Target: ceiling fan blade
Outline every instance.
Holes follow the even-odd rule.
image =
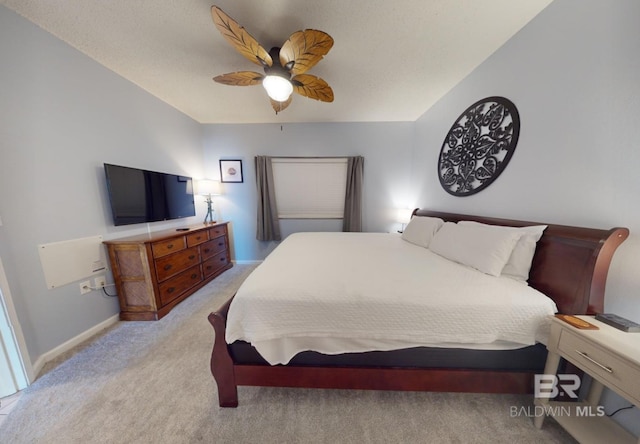
[[[334,98],[333,91],[326,81],[318,77],[308,74],[294,76],[291,81],[295,92],[303,96],[314,99],[326,102],[333,102]]]
[[[277,114],[285,109],[291,104],[293,95],[292,97],[291,95],[286,101],[282,102],[276,101],[272,99],[270,99],[271,104],[276,113]]]
[[[219,75],[213,78],[214,81],[227,85],[238,86],[249,86],[254,85],[261,84],[264,77],[264,75],[256,72],[248,71],[239,71],[241,72],[236,72]]]
[[[307,71],[321,60],[329,51],[332,47],[334,42],[331,36],[322,31],[308,29],[293,33],[283,45],[280,50],[279,56],[282,66],[289,70],[292,75],[298,75]],[[292,63],[291,69],[287,65]]]
[[[240,25],[217,6],[212,6],[211,11],[214,24],[226,40],[238,51],[245,57],[253,63],[263,66],[272,66],[273,61],[268,52]]]

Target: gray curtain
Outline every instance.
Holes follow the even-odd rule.
[[[257,229],[256,238],[260,241],[264,241],[281,240],[281,236],[276,202],[271,157],[265,156],[255,156],[256,181],[258,198],[257,209]]]
[[[344,216],[343,221],[343,232],[362,232],[362,193],[364,157],[360,156],[354,157],[349,157],[347,167],[347,177]]]

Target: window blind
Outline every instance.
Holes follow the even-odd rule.
[[[276,199],[278,210],[278,217],[284,219],[342,219],[344,215],[344,208],[346,187],[347,165],[347,158],[272,158],[272,164]]]

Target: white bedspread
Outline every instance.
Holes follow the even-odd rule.
[[[550,316],[558,310],[551,299],[527,285],[508,278],[496,278],[447,260],[424,248],[408,243],[395,234],[373,233],[296,233],[284,240],[242,284],[230,307],[227,320],[226,341],[244,340],[251,343],[270,364],[286,363],[299,351],[312,350],[327,354],[398,349],[417,346],[456,347],[490,349],[518,348],[540,342],[546,343]]]

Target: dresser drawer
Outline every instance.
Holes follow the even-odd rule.
[[[187,243],[187,247],[190,247],[201,244],[209,240],[209,234],[207,230],[204,230],[189,234],[186,237]]]
[[[205,278],[216,272],[227,265],[229,262],[227,257],[227,253],[228,252],[224,251],[219,253],[211,258],[203,262],[203,271]]]
[[[193,247],[170,255],[164,256],[156,260],[155,263],[156,273],[158,281],[161,282],[175,275],[200,262],[198,247]]]
[[[206,260],[216,254],[226,250],[227,248],[226,237],[219,237],[221,238],[214,239],[205,243],[200,246],[200,249],[202,260]]]
[[[186,249],[186,241],[184,236],[178,237],[163,241],[155,242],[151,244],[152,251],[155,258],[161,257],[178,251]]]
[[[199,265],[197,265],[183,272],[171,279],[159,285],[159,291],[160,299],[163,305],[167,304],[195,285],[203,280],[202,272]]]
[[[209,231],[209,238],[212,239],[222,236],[226,235],[227,233],[227,226],[225,225],[221,225],[211,228]]]
[[[636,403],[640,403],[640,385],[636,380],[638,369],[609,351],[563,328],[559,341],[558,348],[565,357],[591,375],[599,379],[607,385],[617,389],[625,394]]]

